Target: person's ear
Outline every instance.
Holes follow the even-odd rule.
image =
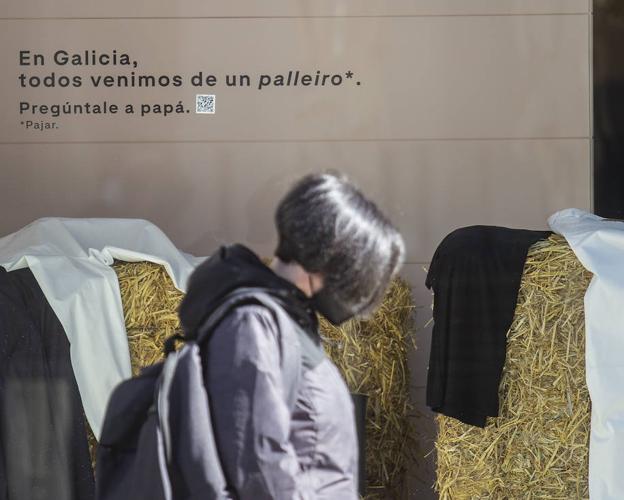
[[[309,273],[310,284],[311,288],[311,293],[312,295],[316,293],[322,289],[324,285],[324,281],[323,276],[319,273]]]

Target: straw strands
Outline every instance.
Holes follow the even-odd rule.
[[[397,499],[402,497],[406,469],[415,459],[417,448],[414,430],[410,419],[412,410],[409,400],[409,373],[407,365],[407,351],[411,345],[413,302],[409,285],[397,278],[391,285],[382,305],[369,320],[362,321],[352,320],[336,328],[321,317],[321,330],[327,354],[339,368],[351,392],[368,394],[366,434],[367,446],[366,467],[368,491],[367,499]]]
[[[118,278],[130,353],[132,373],[137,376],[141,369],[163,359],[163,350],[165,339],[176,333],[182,333],[177,311],[184,294],[177,289],[162,266],[148,262],[135,263],[116,261],[112,266]],[[97,442],[90,428],[88,428],[88,441],[92,464],[95,464],[95,453]]]
[[[577,259],[563,238],[553,235],[547,240],[535,244],[530,250],[525,266],[514,319],[507,336],[507,357],[499,390],[500,400],[499,418],[489,419],[485,429],[469,426],[446,416],[438,416],[439,433],[436,445],[438,459],[436,487],[441,499],[575,499],[588,498],[587,472],[590,419],[590,401],[585,381],[584,356],[585,339],[583,298],[591,277]]]
[[[366,426],[368,490],[370,499],[396,499],[403,486],[405,472],[416,451],[414,432],[410,419],[411,407],[408,400],[409,373],[407,366],[407,350],[411,344],[413,302],[408,284],[400,280],[395,280],[379,310],[367,321],[351,321],[338,328],[321,319],[321,330],[327,354],[340,369],[351,391],[369,395]],[[161,360],[165,338],[181,331],[177,312],[183,294],[174,287],[172,281],[161,266],[145,262],[136,263],[116,262],[113,267],[118,276],[131,357],[132,369],[135,375],[143,367]],[[91,434],[90,445],[96,444]]]
[[[162,266],[147,262],[136,263],[116,262],[113,267],[118,277],[130,352],[133,375],[137,375],[141,368],[148,366],[162,359],[164,343],[166,339],[174,334],[182,332],[178,315],[178,309],[184,294],[175,288],[169,276]]]

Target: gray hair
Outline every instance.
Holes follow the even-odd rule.
[[[367,316],[379,305],[389,284],[402,265],[405,252],[403,239],[398,231],[372,201],[368,200],[360,191],[343,176],[328,173],[309,175],[298,181],[279,203],[274,216],[279,239],[276,256],[284,262],[298,262],[307,272],[320,273],[324,279],[324,284],[343,305],[357,312],[358,316]]]

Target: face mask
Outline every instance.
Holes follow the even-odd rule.
[[[329,322],[335,326],[337,326],[355,316],[358,313],[350,308],[344,306],[333,296],[329,290],[324,287],[312,296],[312,304],[314,308],[326,318]]]

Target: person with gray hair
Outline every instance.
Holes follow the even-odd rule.
[[[404,256],[404,243],[399,233],[373,203],[367,199],[351,184],[345,179],[332,175],[305,176],[279,203],[275,217],[279,241],[276,253],[278,270],[283,269],[282,264],[296,263],[306,271],[322,277],[322,287],[314,295],[315,306],[329,321],[336,325],[354,316],[367,316],[378,306],[392,277],[396,274],[402,264]]]
[[[212,312],[241,291],[260,300],[236,305],[226,315],[203,346],[201,353],[205,384],[210,401],[214,435],[229,494],[237,499],[301,499],[354,500],[358,498],[358,449],[352,400],[338,370],[324,354],[318,328],[317,311],[336,326],[353,317],[363,317],[374,311],[403,262],[405,245],[399,232],[373,203],[345,178],[335,174],[316,174],[303,177],[279,202],[275,215],[278,241],[275,257],[268,267],[252,251],[241,245],[223,247],[194,272],[179,315],[187,337],[195,336]]]

